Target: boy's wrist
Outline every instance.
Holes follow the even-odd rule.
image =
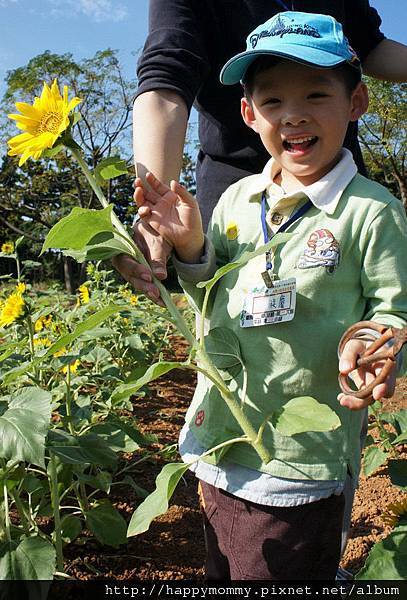
[[[179,261],[188,264],[198,264],[204,252],[205,242],[203,234],[198,240],[194,240],[194,242],[186,245],[177,245],[174,250]]]

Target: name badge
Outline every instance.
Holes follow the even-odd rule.
[[[253,288],[245,297],[242,310],[240,316],[240,326],[244,328],[273,324],[291,321],[294,317],[296,301],[296,282],[295,277],[283,280],[278,280],[273,282],[273,287],[267,288],[260,286]]]

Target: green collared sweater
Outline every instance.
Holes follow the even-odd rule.
[[[262,283],[261,274],[265,266],[265,256],[258,256],[241,268],[225,275],[214,288],[209,312],[210,328],[228,327],[237,335],[248,374],[248,381],[245,411],[256,430],[268,415],[295,396],[314,396],[319,402],[329,405],[340,417],[341,427],[329,433],[309,432],[290,437],[279,434],[270,424],[266,426],[263,440],[274,458],[266,465],[248,444],[234,444],[227,453],[227,460],[280,477],[300,479],[344,480],[347,470],[357,477],[360,460],[360,431],[363,411],[352,411],[339,405],[337,344],[345,329],[355,322],[366,319],[397,327],[404,326],[407,318],[407,221],[403,205],[384,188],[358,174],[345,189],[333,214],[328,214],[314,206],[298,221],[289,227],[288,232],[295,234],[287,242],[277,247],[274,256],[274,270],[280,279],[295,277],[297,284],[296,313],[290,322],[241,329],[239,319],[245,294],[254,286]],[[217,267],[235,260],[246,250],[253,250],[264,243],[261,225],[260,195],[250,196],[252,177],[248,177],[231,186],[220,199],[209,226],[208,237],[215,250]],[[203,446],[208,449],[242,432],[217,390],[205,377],[200,376],[193,400],[186,417],[192,432]],[[204,291],[183,277],[181,284],[199,311]],[[243,382],[241,373],[231,383],[231,389],[240,396]],[[336,259],[330,268],[319,259],[327,249]],[[227,239],[226,230],[233,221],[237,227],[237,239]]]

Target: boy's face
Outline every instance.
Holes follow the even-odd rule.
[[[295,180],[303,185],[310,185],[317,181],[333,168],[338,161],[349,121],[356,121],[367,108],[367,94],[365,85],[360,83],[350,96],[340,76],[331,69],[319,69],[284,60],[257,75],[253,89],[251,103],[246,98],[242,98],[242,115],[245,123],[259,134],[264,145],[268,152],[282,167],[282,175],[285,179]]]

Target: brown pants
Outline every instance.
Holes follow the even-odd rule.
[[[203,512],[206,549],[206,577],[207,581],[244,580],[272,580],[276,581],[291,580],[335,580],[340,558],[342,521],[344,504],[343,494],[296,507],[277,507],[260,505],[237,497],[203,482],[200,482],[204,508]]]

